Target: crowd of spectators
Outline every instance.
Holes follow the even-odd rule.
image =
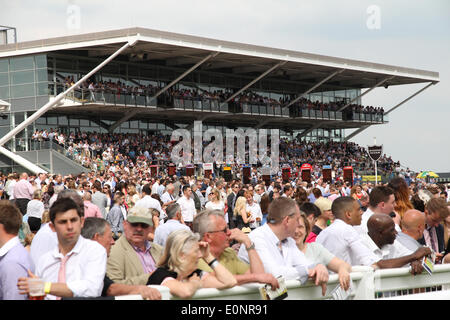
[[[338,273],[340,286],[347,291],[350,287],[350,273],[354,265],[367,265],[375,268],[396,268],[411,264],[411,274],[423,273],[422,264],[417,262],[424,256],[436,253],[435,263],[449,263],[449,186],[426,183],[420,179],[412,179],[408,184],[403,177],[397,176],[387,183],[363,183],[352,186],[349,182],[326,182],[320,177],[309,182],[293,176],[288,182],[276,176],[268,184],[253,170],[250,183],[244,184],[239,178],[227,182],[222,177],[208,178],[197,176],[137,175],[122,168],[109,177],[93,171],[75,176],[17,173],[0,176],[1,204],[0,225],[9,223],[13,216],[19,217],[15,230],[0,228],[0,245],[12,240],[7,248],[30,263],[30,272],[0,270],[17,279],[16,295],[2,292],[1,299],[21,299],[30,293],[27,278],[36,276],[45,280],[47,299],[107,296],[138,293],[149,299],[161,299],[160,294],[146,285],[159,284],[168,287],[171,293],[182,298],[190,298],[199,288],[208,287],[222,289],[249,282],[266,283],[276,290],[280,274],[287,279],[311,280],[326,293],[329,271]],[[57,275],[60,262],[58,251],[62,256],[75,254],[69,263],[66,280]],[[423,225],[410,233],[407,225],[415,223],[418,218]],[[84,230],[77,216],[85,219],[89,229]],[[71,223],[65,230],[63,219],[70,219]],[[98,243],[84,242],[80,234]],[[2,283],[1,288],[12,287]],[[402,234],[396,242],[397,233]]]
[[[150,83],[146,85],[140,84],[130,85],[120,81],[113,82],[112,80],[95,82],[88,80],[81,85],[81,89],[87,93],[103,92],[116,94],[118,96],[122,95],[145,96],[154,96],[163,86],[154,85]],[[210,91],[199,88],[187,88],[179,89],[171,87],[162,94],[168,99],[165,101],[173,101],[173,99],[187,99],[199,101],[206,99],[216,100],[223,102],[229,99],[235,92],[230,89],[218,89]],[[240,104],[263,105],[269,105],[275,107],[282,107],[296,98],[288,95],[281,96],[277,99],[246,90],[234,97],[231,101]],[[325,103],[318,100],[314,101],[305,98],[301,98],[292,105],[300,110],[334,111],[338,111],[348,103],[344,100]],[[385,110],[381,107],[365,106],[353,103],[347,106],[343,111],[361,113],[383,115]],[[64,81],[64,86],[69,87],[75,84],[73,77],[67,77]]]
[[[50,130],[36,130],[32,136],[32,144],[37,146],[44,141],[52,141],[65,148],[65,155],[81,164],[85,167],[95,171],[106,172],[114,172],[121,169],[127,172],[144,172],[149,170],[150,165],[161,165],[160,170],[165,171],[171,159],[172,150],[176,142],[171,140],[171,135],[146,135],[123,133],[104,134],[95,132],[70,132],[69,136],[54,129]],[[373,163],[364,147],[352,142],[328,142],[324,143],[299,141],[299,139],[290,140],[286,138],[280,140],[279,148],[280,160],[280,166],[289,165],[293,171],[298,171],[301,165],[305,163],[311,164],[313,168],[313,174],[318,178],[321,174],[324,165],[330,165],[336,178],[343,175],[344,166],[352,166],[357,179],[364,175],[374,175]],[[379,175],[390,177],[404,171],[400,163],[395,161],[384,153],[377,163]],[[408,179],[414,174],[408,169],[404,174]],[[215,173],[220,175],[222,164],[217,164],[218,169]],[[240,164],[236,160],[232,165],[237,170]],[[226,151],[226,138],[223,139],[224,155]],[[249,150],[245,150],[248,158]]]

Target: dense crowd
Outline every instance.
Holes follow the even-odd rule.
[[[36,130],[32,136],[32,143],[38,146],[41,141],[52,141],[64,147],[67,156],[91,170],[103,172],[115,172],[121,170],[128,173],[149,172],[151,165],[161,165],[160,170],[167,172],[167,166],[170,162],[172,151],[176,141],[171,141],[171,135],[146,135],[123,133],[103,134],[95,132],[72,132],[68,135],[54,130]],[[311,164],[313,168],[313,174],[316,178],[320,177],[324,165],[331,166],[334,178],[342,177],[344,166],[352,166],[355,173],[355,182],[361,181],[363,175],[374,175],[373,161],[369,157],[366,149],[355,143],[349,142],[329,142],[325,143],[309,142],[303,142],[298,139],[291,140],[287,139],[281,139],[279,144],[280,166],[289,165],[292,171],[298,172],[301,165],[305,163]],[[390,157],[384,154],[377,162],[378,174],[390,177],[400,173],[409,181],[414,174],[411,170],[402,168],[400,162],[396,162]],[[215,175],[222,176],[223,163],[216,163]],[[234,171],[240,171],[237,156],[233,163],[226,162],[233,166]],[[226,140],[224,137],[223,141],[224,155],[226,150]],[[209,142],[203,141],[204,147]],[[249,151],[247,148],[246,154],[248,158]],[[270,155],[270,141],[268,151]]]
[[[81,85],[81,89],[86,92],[92,93],[99,92],[113,93],[117,95],[150,96],[154,95],[164,87],[151,84],[130,86],[120,81],[114,82],[110,80],[108,81],[97,81],[99,82],[87,81]],[[385,110],[381,107],[365,106],[353,103],[349,105],[344,100],[326,103],[318,101],[312,101],[305,98],[300,98],[292,105],[299,109],[323,111],[340,111],[345,106],[344,111],[371,114],[383,115]],[[171,87],[162,94],[170,100],[174,98],[196,100],[200,101],[206,99],[216,100],[223,102],[229,99],[235,92],[230,89],[221,89],[209,91],[199,88],[191,89],[187,88],[183,89],[179,89]],[[230,101],[241,104],[264,105],[270,105],[276,107],[282,107],[297,98],[287,95],[282,96],[276,99],[249,91],[247,90],[237,95]],[[69,87],[75,84],[73,78],[67,77],[64,82],[65,87]]]
[[[8,260],[0,260],[0,299],[25,299],[33,296],[30,277],[42,279],[41,286],[47,299],[79,297],[107,297],[126,294],[138,294],[147,299],[161,299],[160,292],[146,285],[158,284],[168,287],[171,294],[183,298],[191,298],[199,288],[209,287],[221,289],[249,282],[267,283],[274,290],[279,288],[278,275],[287,279],[312,280],[326,292],[329,272],[337,272],[342,290],[349,290],[352,265],[367,265],[376,268],[393,268],[411,266],[411,274],[423,273],[422,257],[433,257],[435,263],[448,263],[450,220],[448,186],[432,184],[413,178],[408,182],[398,175],[387,183],[375,185],[370,183],[354,184],[341,181],[325,182],[321,176],[308,182],[294,176],[287,182],[278,176],[266,183],[256,170],[252,171],[250,183],[245,184],[239,179],[227,181],[220,177],[207,178],[200,176],[135,174],[122,166],[120,171],[106,175],[93,171],[75,176],[17,173],[0,176],[0,218],[0,249],[6,252]],[[11,266],[18,263],[22,268],[4,269],[5,262]]]

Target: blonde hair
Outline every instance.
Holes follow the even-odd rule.
[[[172,232],[168,237],[165,244],[164,252],[158,263],[158,267],[164,267],[179,274],[183,272],[185,264],[184,263],[183,255],[189,252],[194,244],[198,243],[200,237],[198,233],[193,233],[192,231],[183,229]]]
[[[217,201],[221,201],[221,195],[220,191],[216,188],[213,188],[210,193],[210,194],[214,194],[216,197]]]
[[[241,196],[237,198],[235,205],[234,212],[233,211],[234,216],[237,216],[243,208],[246,208],[247,200],[245,197]]]

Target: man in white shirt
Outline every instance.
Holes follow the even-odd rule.
[[[143,197],[135,203],[135,206],[139,207],[143,207],[149,209],[153,208],[159,211],[160,213],[160,220],[164,219],[166,215],[164,211],[162,209],[161,205],[159,201],[151,197],[152,192],[149,184],[146,184],[142,189]]]
[[[426,247],[420,247],[416,250],[412,251],[404,247],[401,243],[396,240],[397,232],[395,228],[393,219],[387,215],[383,214],[374,214],[368,221],[368,234],[363,235],[363,241],[368,248],[381,259],[388,261],[390,261],[391,267],[405,267],[410,263],[414,273],[421,273],[423,269],[421,261],[423,257],[431,253],[430,249]]]
[[[411,209],[405,212],[403,216],[401,225],[402,231],[397,234],[396,241],[398,241],[408,249],[412,251],[416,250],[423,246],[417,241],[422,238],[425,228],[425,214],[419,210]]]
[[[386,186],[376,186],[369,195],[369,206],[362,216],[362,220],[360,226],[355,226],[355,230],[360,234],[364,234],[368,232],[367,223],[368,219],[375,213],[385,214],[388,215],[394,211],[395,202],[395,198],[394,191],[390,188]],[[397,224],[396,227],[397,232],[401,231],[400,227]]]
[[[158,194],[159,182],[160,180],[159,179],[155,179],[155,181],[153,185],[152,186],[151,190],[151,194]]]
[[[183,219],[186,225],[192,229],[192,223],[194,218],[196,214],[195,203],[191,196],[192,191],[190,186],[188,185],[184,185],[182,191],[183,189],[183,195],[179,200],[178,198],[177,203],[180,205]]]
[[[153,242],[158,244],[164,247],[167,237],[174,231],[181,229],[185,229],[190,230],[189,227],[182,223],[182,216],[180,204],[174,203],[167,206],[166,212],[168,217],[168,221],[164,224],[157,227],[155,231],[154,241]]]
[[[46,253],[38,259],[36,266],[36,276],[46,281],[45,286],[46,299],[57,299],[57,297],[100,297],[103,286],[103,282],[106,271],[106,262],[107,256],[105,248],[98,243],[84,238],[80,236],[84,219],[82,210],[71,198],[63,198],[57,200],[50,209],[50,228],[56,233],[58,240],[58,246],[53,250]],[[23,294],[28,292],[28,278],[19,278],[18,285]]]
[[[166,188],[166,191],[162,194],[161,199],[161,200],[165,205],[169,205],[176,202],[175,196],[174,193],[175,188],[174,188],[173,184],[168,184]]]
[[[285,198],[278,198],[273,200],[269,207],[268,212],[267,223],[260,227],[252,231],[249,235],[250,239],[254,242],[256,250],[264,266],[265,272],[270,273],[275,277],[282,276],[286,279],[299,279],[303,284],[310,278],[314,278],[316,285],[322,286],[322,293],[325,293],[329,275],[326,267],[321,264],[314,265],[310,265],[303,253],[297,247],[293,236],[301,218],[299,207],[293,199]],[[245,246],[241,246],[238,255],[240,259],[248,263],[249,261],[247,250]]]
[[[374,268],[393,268],[400,267],[415,260],[414,258],[401,260],[397,259],[383,259],[368,248],[362,238],[352,226],[361,224],[361,210],[357,201],[351,197],[340,197],[333,201],[332,207],[332,211],[336,219],[332,224],[321,232],[316,238],[316,242],[321,244],[333,254],[353,266],[357,265],[370,266]],[[412,269],[413,273],[419,271],[416,269]]]

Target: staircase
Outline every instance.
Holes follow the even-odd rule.
[[[19,155],[41,167],[53,174],[70,175],[68,174],[77,175],[83,172],[89,172],[91,169],[84,167],[75,161],[66,156],[66,150],[61,146],[53,142],[49,143],[48,142],[40,148],[37,148],[37,150],[29,151],[21,151],[15,152]]]

